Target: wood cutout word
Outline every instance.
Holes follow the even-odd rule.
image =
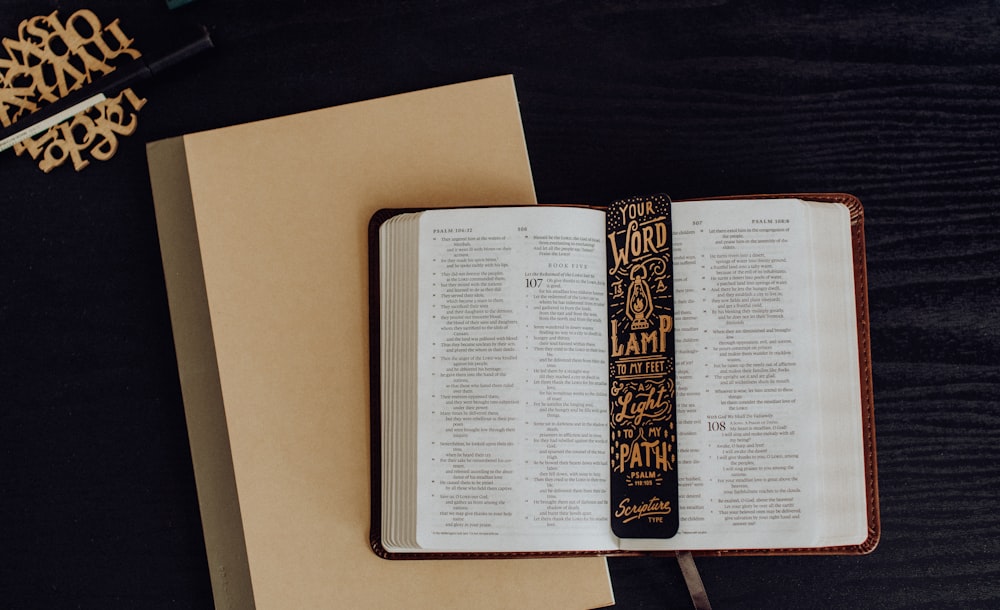
[[[59,19],[58,11],[24,20],[19,26],[17,40],[3,38],[0,42],[6,55],[0,55],[0,126],[9,127],[21,117],[63,97],[114,71],[116,58],[138,59],[142,54],[132,46],[134,40],[124,34],[117,18],[105,26],[91,10],[82,9],[72,13],[64,22]],[[18,156],[26,153],[39,163],[39,168],[47,173],[71,159],[74,169],[79,172],[90,163],[86,156],[101,161],[109,160],[118,149],[118,137],[132,134],[137,126],[137,112],[146,102],[128,88],[115,97],[105,100],[44,132],[15,145],[13,149]]]

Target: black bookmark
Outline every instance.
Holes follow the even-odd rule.
[[[616,536],[626,538],[669,538],[678,530],[678,493],[675,397],[675,361],[671,218],[670,199],[665,195],[630,198],[611,204],[607,210],[610,377],[610,441],[612,529]]]

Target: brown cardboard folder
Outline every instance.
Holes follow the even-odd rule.
[[[179,370],[215,601],[218,608],[455,607],[595,607],[614,603],[604,558],[391,562],[378,558],[368,545],[370,484],[369,473],[367,222],[375,210],[386,207],[534,203],[534,194],[512,77],[508,75],[188,135],[149,144],[148,158]]]

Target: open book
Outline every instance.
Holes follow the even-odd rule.
[[[702,553],[865,553],[876,547],[879,530],[861,203],[851,196],[834,194],[672,202],[662,198],[637,198],[609,208],[538,206],[379,212],[372,220],[372,546],[379,555],[394,558],[493,556],[508,554],[625,553],[689,550]]]

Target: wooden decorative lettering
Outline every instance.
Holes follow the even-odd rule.
[[[2,38],[0,60],[0,126],[9,127],[28,114],[71,93],[114,71],[118,62],[140,58],[141,53],[132,46],[134,41],[123,32],[117,19],[104,26],[91,10],[81,9],[73,13],[63,22],[57,12],[24,20],[19,24],[17,39]],[[88,165],[91,159],[105,162],[117,152],[119,137],[131,135],[137,127],[137,112],[147,102],[126,88],[116,97],[107,99],[44,132],[14,145],[13,149],[18,156],[26,154],[38,163],[40,169],[47,173],[69,161],[78,172]]]

